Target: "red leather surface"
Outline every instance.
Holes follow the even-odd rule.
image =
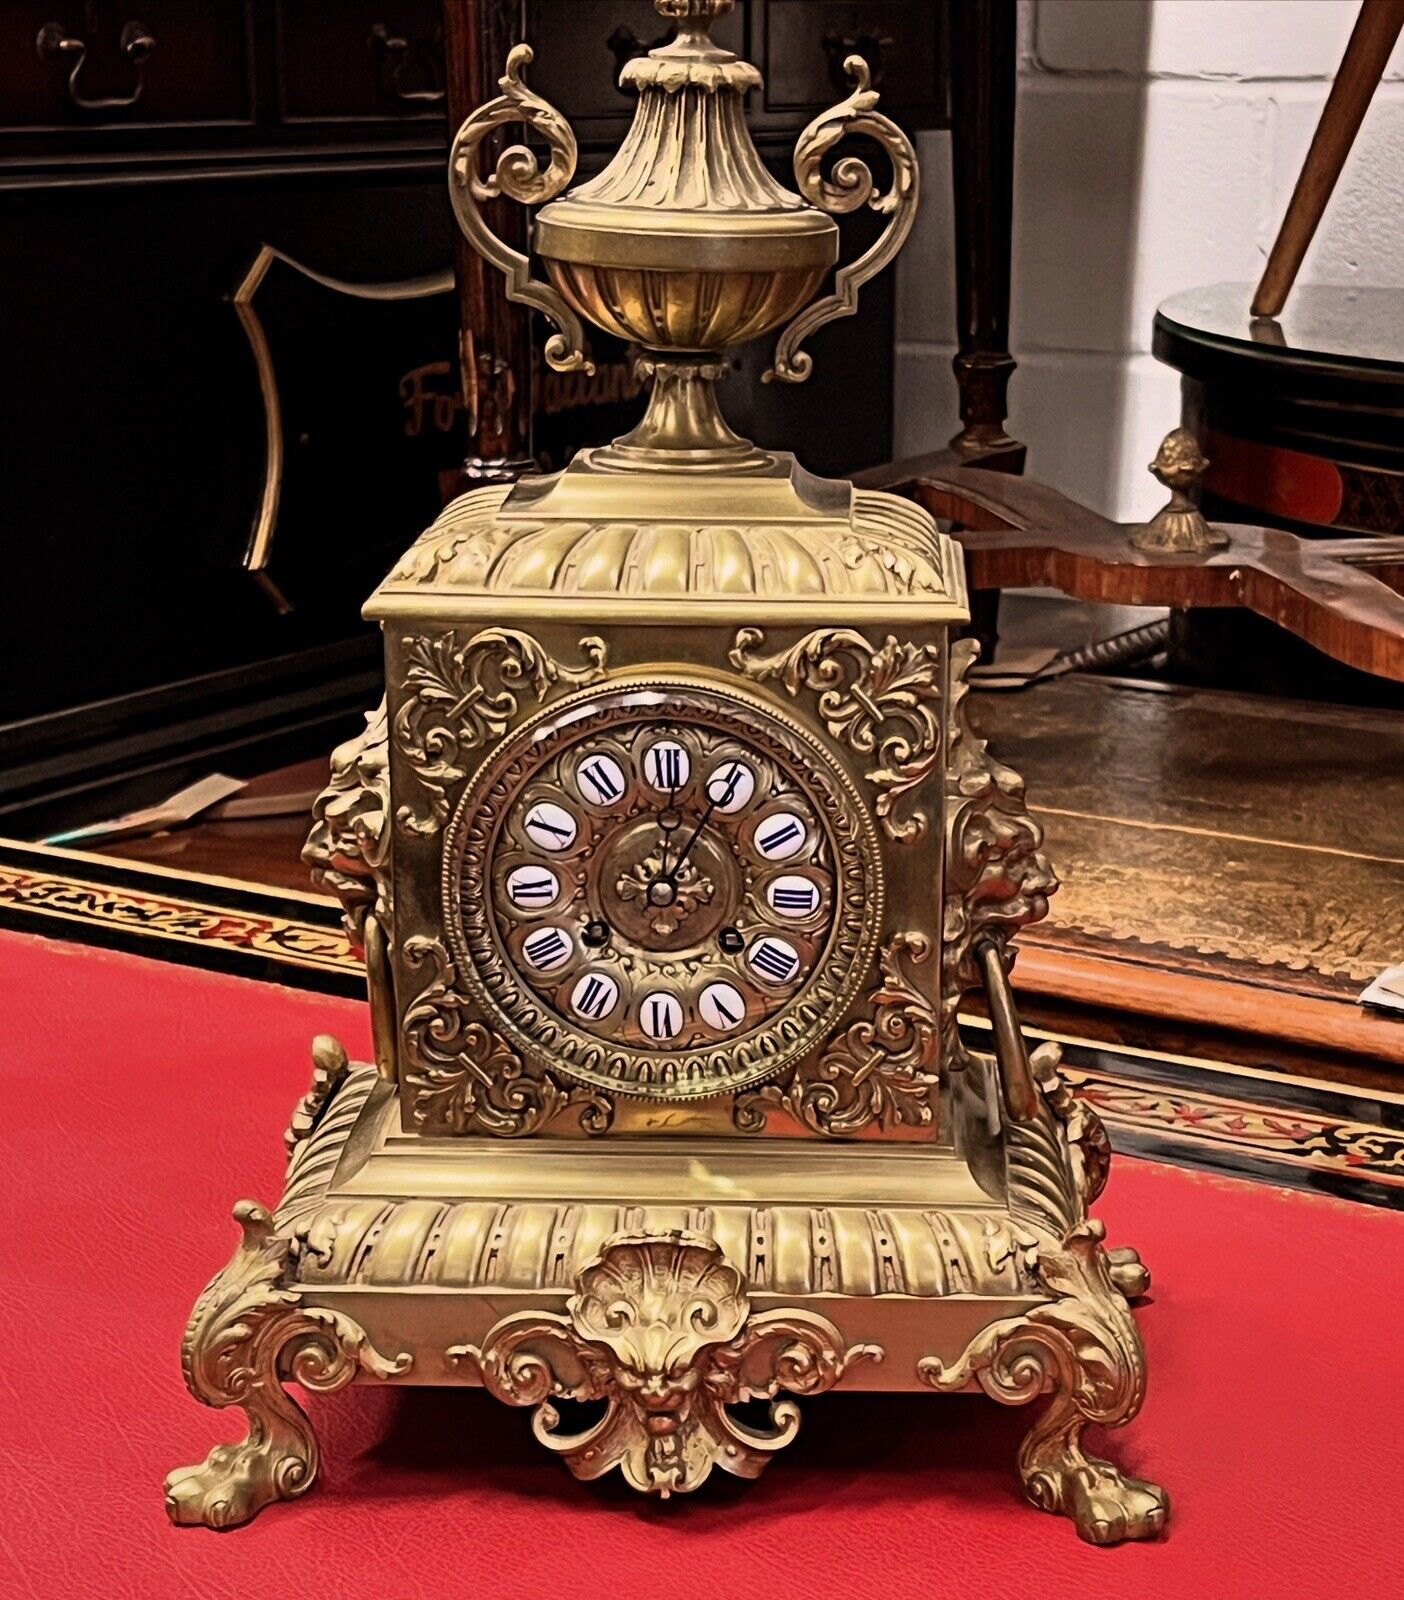
[[[355,1053],[369,1049],[360,1006],[127,957],[0,933],[5,1089],[0,1364],[0,1593],[46,1600],[363,1596],[389,1600],[707,1596],[709,1600],[1084,1597],[1101,1589],[1143,1600],[1396,1593],[1399,1508],[1404,1501],[1400,1384],[1404,1216],[1121,1159],[1102,1207],[1112,1242],[1136,1243],[1156,1274],[1155,1300],[1140,1313],[1152,1368],[1145,1413],[1111,1444],[1119,1460],[1171,1489],[1172,1530],[1162,1543],[1098,1551],[1018,1498],[1012,1461],[1027,1415],[976,1397],[827,1397],[808,1403],[801,1438],[752,1486],[716,1476],[693,1498],[647,1503],[612,1481],[582,1486],[530,1440],[528,1418],[470,1391],[349,1391],[311,1401],[326,1451],[322,1482],[306,1497],[225,1535],[169,1527],[161,1504],[163,1474],[242,1432],[239,1413],[211,1413],[187,1398],[179,1376],[179,1340],[195,1295],[236,1243],[228,1208],[240,1196],[277,1197],[282,1127],[308,1080],[307,1043],[313,1031],[338,1031]]]

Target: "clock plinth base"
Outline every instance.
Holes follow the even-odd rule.
[[[959,1155],[934,1147],[875,1158],[870,1147],[837,1145],[786,1164],[742,1141],[674,1140],[652,1168],[579,1146],[546,1153],[543,1143],[419,1137],[400,1133],[393,1085],[368,1066],[326,1073],[327,1042],[319,1041],[319,1077],[294,1116],[286,1190],[274,1215],[246,1201],[236,1208],[243,1243],[197,1304],[182,1351],[187,1384],[201,1402],[246,1411],[250,1435],[167,1479],[167,1510],[176,1524],[227,1528],[311,1487],[319,1462],[312,1425],[282,1386],[290,1380],[321,1393],[355,1382],[482,1385],[505,1403],[534,1408],[533,1432],[581,1478],[619,1468],[632,1486],[661,1496],[695,1489],[715,1468],[753,1478],[799,1429],[794,1396],[836,1387],[915,1392],[980,1388],[1006,1405],[1048,1399],[1021,1452],[1019,1470],[1034,1505],[1070,1516],[1083,1538],[1099,1543],[1155,1536],[1165,1519],[1164,1493],[1082,1453],[1084,1425],[1119,1426],[1139,1410],[1146,1377],[1140,1339],[1124,1295],[1147,1281],[1133,1251],[1107,1252],[1085,1206],[1102,1168],[1082,1156],[1099,1148],[1084,1110],[1073,1125],[1055,1070],[1042,1063],[1038,1115],[1011,1133],[1010,1187],[1000,1198],[979,1191]],[[562,1435],[553,1400],[604,1400],[605,1416],[583,1434]],[[758,1428],[728,1408],[760,1397],[771,1401],[769,1424]]]

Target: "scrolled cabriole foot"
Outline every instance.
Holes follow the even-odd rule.
[[[1040,1245],[1035,1264],[1041,1284],[1054,1298],[1023,1316],[995,1322],[977,1334],[958,1361],[948,1367],[933,1356],[919,1362],[918,1376],[937,1390],[959,1390],[973,1380],[1003,1404],[1026,1404],[1049,1393],[1049,1400],[1021,1445],[1018,1467],[1027,1497],[1040,1509],[1070,1517],[1082,1539],[1101,1545],[1157,1536],[1163,1530],[1168,1508],[1166,1493],[1156,1485],[1124,1476],[1114,1465],[1084,1453],[1081,1438],[1085,1426],[1121,1427],[1138,1413],[1144,1398],[1146,1376],[1143,1346],[1125,1298],[1113,1280],[1113,1266],[1102,1247],[1103,1225],[1092,1220],[1076,1226],[1060,1246]]]
[[[237,1527],[250,1519],[271,1502],[300,1495],[313,1484],[319,1464],[318,1448],[310,1424],[297,1407],[298,1416],[291,1426],[267,1425],[250,1410],[250,1432],[246,1441],[215,1447],[201,1465],[178,1469],[166,1477],[165,1500],[168,1517],[175,1526],[202,1526],[217,1530]]]
[[[1168,1507],[1166,1492],[1155,1484],[1128,1477],[1109,1462],[1084,1453],[1079,1438],[1085,1420],[1076,1413],[1063,1426],[1047,1427],[1060,1407],[1056,1400],[1021,1448],[1019,1465],[1026,1496],[1039,1509],[1070,1517],[1083,1540],[1100,1546],[1156,1537],[1163,1531]]]
[[[165,1483],[166,1508],[174,1524],[225,1529],[246,1522],[271,1502],[301,1495],[314,1483],[319,1463],[318,1443],[308,1418],[282,1387],[286,1377],[317,1393],[344,1387],[360,1369],[384,1380],[404,1374],[412,1362],[408,1353],[389,1360],[373,1348],[361,1328],[342,1313],[306,1306],[291,1279],[299,1255],[308,1245],[299,1235],[277,1233],[266,1208],[244,1200],[233,1211],[244,1235],[237,1253],[198,1300],[181,1349],[186,1384],[196,1399],[217,1409],[238,1404],[248,1416],[249,1432],[242,1442],[217,1446],[202,1464],[171,1472]]]

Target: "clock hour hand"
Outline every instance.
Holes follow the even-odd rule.
[[[675,805],[677,789],[675,785],[670,789],[667,807],[659,813],[659,825],[661,837],[660,878],[666,878],[668,873],[667,863],[672,834],[681,823]],[[670,824],[664,824],[663,819],[666,815],[676,819]]]

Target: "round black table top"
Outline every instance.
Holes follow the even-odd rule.
[[[1285,375],[1293,371],[1321,379],[1332,373],[1346,382],[1404,384],[1404,288],[1343,287],[1307,284],[1295,287],[1280,317],[1255,320],[1249,313],[1253,284],[1219,284],[1186,291],[1161,303],[1154,320],[1154,354],[1183,372],[1202,377],[1224,376],[1258,366]]]

